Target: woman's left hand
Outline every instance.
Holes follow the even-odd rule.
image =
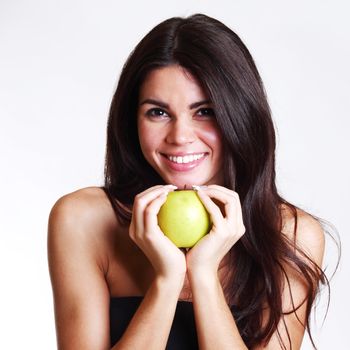
[[[224,187],[216,185],[210,185],[203,188],[199,188],[197,192],[203,204],[209,213],[212,221],[212,227],[210,232],[200,240],[198,241],[196,245],[187,252],[186,256],[187,272],[194,273],[200,272],[206,274],[217,274],[220,263],[224,257],[235,243],[242,237],[245,232],[245,227],[243,223],[242,212],[239,196],[237,193]],[[218,205],[216,205],[212,199],[222,203],[223,209],[223,214]]]

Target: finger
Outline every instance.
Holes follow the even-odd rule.
[[[223,221],[223,216],[220,209],[211,199],[206,192],[205,192],[201,190],[197,190],[197,193],[200,199],[205,207],[209,213],[212,220],[213,224],[217,226],[222,219]]]
[[[205,188],[207,192],[209,188],[210,189],[216,190],[226,194],[230,197],[228,198],[233,198],[233,205],[234,209],[233,209],[231,217],[227,218],[230,220],[231,218],[232,222],[236,225],[238,231],[242,232],[242,236],[245,232],[245,226],[243,220],[242,208],[240,199],[238,193],[234,191],[218,185],[210,185]],[[225,211],[226,213],[226,209],[225,207]]]
[[[204,189],[215,189],[224,193],[235,196],[239,198],[239,194],[233,190],[227,188],[223,186],[215,185],[209,185],[203,188]]]
[[[234,217],[238,218],[237,219],[236,221],[241,219],[242,221],[242,211],[240,198],[238,193],[234,191],[229,189],[222,186],[216,185],[209,185],[208,188],[212,188],[227,194],[228,196],[233,197],[234,201],[237,201],[237,205],[235,205],[235,210]]]
[[[211,189],[216,189],[214,190],[220,191],[228,195],[228,196],[232,196],[235,199],[239,201],[239,206],[241,206],[239,194],[233,190],[227,188],[223,186],[215,185],[208,185],[210,186],[206,186],[202,189],[206,190]]]
[[[148,205],[144,212],[145,232],[152,231],[156,226],[157,228],[158,222],[157,215],[162,205],[166,202],[167,198],[168,192],[163,192],[155,199]]]
[[[176,187],[172,185],[168,185],[166,186],[156,186],[149,189],[137,195],[135,198],[133,209],[133,213],[135,217],[135,229],[136,233],[138,232],[142,234],[145,230],[144,223],[144,211],[149,204],[153,200],[163,193],[166,193],[170,191],[175,189]]]
[[[233,191],[223,191],[220,189],[215,188],[211,187],[209,187],[202,191],[203,194],[204,193],[211,198],[213,198],[217,200],[224,205],[224,207],[225,217],[231,219],[229,218],[237,217],[240,206],[239,205],[239,200],[238,198]],[[200,193],[201,189],[197,192]]]
[[[157,197],[162,193],[171,191],[176,189],[177,187],[173,185],[159,185],[150,188],[136,195],[134,203],[136,206],[140,206],[144,208],[144,207],[148,205],[148,203]]]
[[[228,200],[232,203],[232,208],[228,210],[229,204],[225,204],[225,211],[226,215],[230,215],[226,218],[230,222],[236,227],[236,231],[239,235],[238,239],[246,232],[245,226],[243,222],[243,218],[241,204],[238,193],[230,190],[224,187],[216,185],[212,185],[205,187],[203,192],[207,193],[209,197],[211,197],[225,203],[223,198],[219,198],[213,193],[220,194],[220,192],[223,196],[227,196]],[[231,214],[232,215],[228,214],[231,209]]]
[[[174,187],[176,189],[177,187],[173,185],[169,184],[170,185],[159,185],[153,186],[147,189],[142,192],[139,193],[136,197],[140,196],[141,197],[157,189],[160,189],[166,187]]]
[[[205,186],[204,189],[209,188],[211,188],[219,190],[226,193],[230,193],[234,191],[230,189],[223,186],[213,184],[211,185]]]

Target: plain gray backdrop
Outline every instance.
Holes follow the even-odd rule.
[[[130,1],[125,2],[107,1],[0,0],[0,174],[1,180],[0,209],[0,330],[0,349],[56,349],[56,344],[51,289],[48,272],[46,244],[47,220],[51,207],[59,197],[81,187],[102,185],[106,124],[109,106],[122,65],[130,52],[141,38],[154,26],[168,17],[188,15],[199,12],[215,17],[236,31],[251,51],[263,79],[271,107],[278,137],[277,158],[277,181],[282,195],[295,204],[331,222],[338,229],[343,245],[343,255],[339,269],[331,283],[331,302],[327,318],[322,327],[326,298],[320,298],[314,330],[319,349],[344,349],[348,343],[349,291],[349,234],[348,225],[349,171],[350,49],[349,5],[347,1],[246,1]],[[336,249],[329,243],[325,262],[330,272],[336,261]],[[312,349],[306,338],[302,349]]]

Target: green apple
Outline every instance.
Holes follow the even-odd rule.
[[[186,248],[192,247],[205,235],[211,230],[211,222],[209,214],[202,203],[195,190],[176,190],[169,193],[166,201],[162,206],[158,214],[158,224],[162,231],[177,247]]]

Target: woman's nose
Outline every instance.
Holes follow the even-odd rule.
[[[166,138],[167,143],[182,145],[182,144],[186,144],[194,142],[196,137],[194,129],[190,122],[181,120],[175,120],[174,122],[169,125],[169,129]]]

